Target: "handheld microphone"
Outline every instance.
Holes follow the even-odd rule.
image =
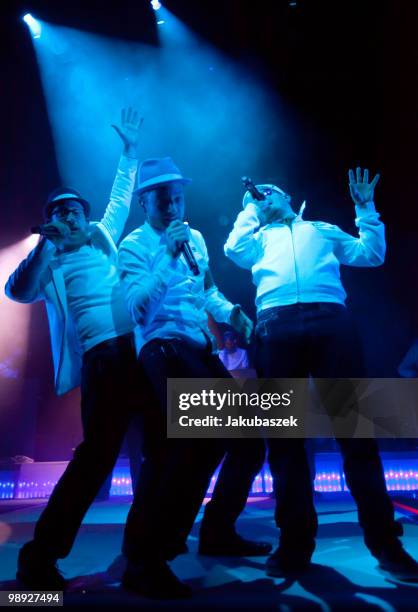
[[[187,242],[183,243],[183,244],[181,249],[185,257],[185,258],[190,270],[192,271],[193,275],[198,276],[200,272],[195,258],[190,246],[191,245]]]
[[[188,266],[194,276],[198,276],[200,272],[195,257],[188,241],[187,241],[182,244],[181,249],[182,253],[183,253],[186,260]],[[188,222],[183,223],[188,226]]]
[[[38,225],[30,228],[31,233],[34,234],[45,235],[45,225]]]
[[[57,228],[52,227],[48,224],[42,224],[40,225],[34,226],[30,228],[31,234],[38,234],[47,237],[52,236],[61,237],[65,237],[66,233],[70,234],[70,230],[68,229],[63,233]]]
[[[265,195],[257,189],[251,178],[244,176],[241,179],[247,191],[249,191],[253,198],[258,201],[262,201],[266,199]]]

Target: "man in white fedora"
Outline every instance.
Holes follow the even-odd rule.
[[[184,178],[170,157],[145,160],[140,167],[137,193],[146,216],[146,222],[124,239],[119,247],[119,265],[129,311],[136,324],[138,357],[160,399],[160,413],[150,415],[152,435],[144,434],[144,454],[151,447],[161,458],[162,465],[169,455],[170,478],[165,478],[166,502],[157,506],[153,492],[158,486],[158,477],[131,511],[138,519],[129,522],[125,539],[126,546],[135,541],[135,549],[139,552],[136,564],[129,564],[124,583],[139,592],[160,595],[165,584],[169,593],[180,596],[187,595],[188,587],[177,580],[166,562],[184,550],[186,540],[206,491],[212,474],[227,450],[227,446],[216,440],[166,440],[166,378],[222,378],[230,376],[213,349],[207,322],[207,312],[217,321],[230,324],[248,340],[252,330],[252,323],[238,305],[231,304],[217,288],[210,273],[208,252],[202,234],[184,223],[185,204],[184,187],[191,179]],[[234,470],[234,474],[223,474],[221,480],[225,495],[218,488],[215,502],[206,515],[201,534],[199,551],[204,554],[247,555],[266,555],[272,547],[268,543],[247,541],[236,533],[234,523],[245,504],[252,481],[264,459],[264,444],[262,440],[234,440],[230,451],[241,459],[228,462],[229,470]],[[192,256],[184,252],[185,244],[189,245]]]

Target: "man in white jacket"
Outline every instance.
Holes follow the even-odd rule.
[[[238,216],[225,245],[225,254],[238,265],[252,271],[253,281],[257,288],[256,365],[259,376],[265,378],[317,377],[322,378],[366,377],[360,338],[345,304],[346,295],[340,279],[340,265],[363,266],[380,266],[385,256],[384,226],[374,206],[373,195],[379,175],[369,182],[368,170],[349,171],[349,189],[356,208],[356,223],[360,236],[355,237],[328,223],[307,221],[293,211],[290,196],[274,185],[257,185],[265,199],[257,202],[248,191],[243,198],[244,209]],[[300,571],[308,566],[315,546],[317,519],[313,503],[312,486],[303,439],[269,439],[268,443],[270,468],[272,472],[276,499],[275,520],[281,532],[279,546],[267,561],[267,573],[272,576],[282,576],[290,572]],[[404,550],[398,537],[400,529],[394,518],[394,510],[386,489],[384,475],[375,439],[337,439],[343,455],[347,483],[356,502],[366,545],[379,562],[380,569],[400,579],[413,580],[418,579],[418,564]]]
[[[29,303],[41,300],[45,302],[48,314],[57,394],[62,394],[81,384],[81,407],[84,438],[55,488],[36,525],[33,540],[25,544],[19,552],[17,577],[27,588],[47,590],[62,590],[67,584],[56,565],[57,559],[68,555],[84,516],[116,461],[124,436],[138,403],[137,389],[141,378],[137,365],[132,322],[124,300],[117,265],[117,246],[129,213],[136,174],[140,121],[136,111],[123,109],[121,127],[114,126],[124,145],[108,205],[100,222],[90,222],[90,204],[73,188],[60,188],[50,194],[45,209],[46,223],[41,227],[42,239],[10,277],[6,286],[6,294],[15,301]]]
[[[222,441],[206,439],[166,439],[167,378],[224,378],[230,375],[213,351],[207,320],[208,312],[218,321],[230,324],[249,338],[253,325],[240,308],[227,300],[215,285],[210,271],[208,253],[202,233],[184,224],[185,203],[184,185],[191,181],[183,177],[171,157],[144,160],[139,171],[138,195],[146,214],[146,222],[124,239],[119,247],[119,263],[129,311],[136,326],[139,359],[159,398],[160,410],[148,415],[143,443],[155,457],[170,464],[170,477],[165,479],[164,502],[152,493],[162,487],[157,480],[130,510],[137,517],[127,525],[126,542],[141,543],[136,552],[136,563],[130,563],[124,581],[127,587],[160,597],[164,592],[172,597],[186,596],[189,590],[171,571],[167,563],[184,550],[186,538],[192,526],[214,471],[227,449]],[[234,523],[245,504],[252,481],[264,459],[264,444],[259,440],[237,440],[227,448],[231,457],[222,473],[212,501],[208,506],[201,529],[199,551],[204,554],[235,555],[266,555],[271,547],[269,543],[248,541],[235,532]],[[183,251],[187,241],[198,267],[193,273]]]

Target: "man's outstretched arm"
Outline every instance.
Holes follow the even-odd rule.
[[[343,231],[336,226],[325,223],[313,223],[326,237],[334,242],[334,251],[340,263],[354,266],[371,267],[383,264],[385,257],[386,248],[384,224],[380,220],[380,214],[376,211],[373,199],[374,195],[374,189],[379,179],[379,174],[370,182],[367,168],[362,175],[361,169],[357,167],[355,176],[353,171],[349,170],[349,185],[351,196],[355,205],[356,215],[355,223],[359,230],[359,236],[355,237]]]
[[[121,236],[129,214],[133,191],[135,183],[138,161],[138,151],[140,129],[143,121],[135,110],[130,108],[121,110],[121,121],[120,126],[116,125],[112,125],[122,141],[123,145],[122,155],[118,166],[109,201],[102,219],[100,223],[111,237],[113,241],[117,244]]]

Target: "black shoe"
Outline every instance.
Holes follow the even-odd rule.
[[[56,565],[56,560],[46,557],[36,549],[34,542],[28,542],[20,549],[18,557],[18,567],[16,575],[17,580],[25,587],[34,590],[57,591],[64,591],[66,587],[67,582],[58,569]]]
[[[265,556],[273,549],[270,543],[263,541],[258,542],[246,539],[235,533],[226,537],[218,536],[210,538],[207,536],[200,536],[198,552],[203,555],[212,556]]]
[[[285,577],[291,575],[301,574],[309,568],[310,564],[311,555],[304,552],[296,552],[293,550],[286,550],[279,547],[268,559],[266,563],[266,572],[268,576],[277,577]]]
[[[396,542],[394,545],[387,547],[380,553],[376,557],[379,562],[378,567],[379,571],[400,581],[411,582],[418,582],[418,563],[414,560],[412,556],[407,553],[400,542]]]
[[[153,561],[155,560],[136,564],[129,562],[122,579],[122,586],[126,589],[134,592],[149,598],[158,599],[181,599],[189,597],[192,592],[191,588],[179,580],[165,561]]]

